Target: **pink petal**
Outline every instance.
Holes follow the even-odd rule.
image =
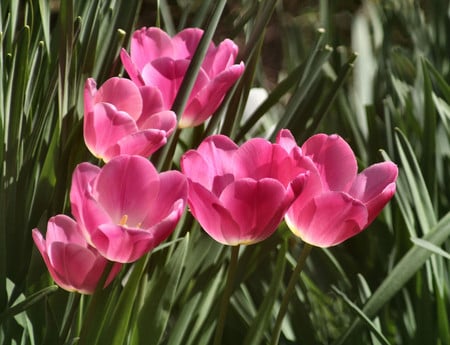
[[[296,141],[294,137],[291,132],[287,129],[283,129],[278,132],[276,139],[276,143],[283,147],[288,153],[292,153],[294,152],[298,155],[302,155],[302,151],[300,147],[298,146]]]
[[[327,192],[312,198],[309,202],[301,203],[296,202],[291,206],[286,215],[286,222],[292,232],[306,242],[313,245],[321,247],[327,247],[336,245],[357,234],[364,228],[367,222],[367,209],[363,204],[344,193],[334,192]]]
[[[148,212],[148,208],[152,205],[159,190],[159,179],[157,171],[147,159],[139,156],[135,156],[121,155],[113,159],[102,168],[95,182],[94,191],[94,197],[103,208],[110,216],[113,223],[117,224],[121,223],[123,217],[127,216],[127,224],[132,227],[136,226],[144,220]]]
[[[175,129],[177,124],[177,119],[175,113],[171,111],[163,111],[158,113],[155,113],[145,118],[141,118],[138,125],[141,130],[150,129],[156,129],[164,131],[167,133],[167,137],[171,135]]]
[[[209,82],[207,83],[203,83],[203,88],[197,91],[197,89],[193,90],[192,94],[184,112],[182,115],[179,126],[180,128],[193,127],[202,123],[218,109],[226,94],[231,87],[243,73],[244,69],[243,62],[239,65],[234,65],[221,73]]]
[[[166,108],[164,106],[162,91],[156,87],[152,86],[143,86],[138,89],[140,90],[143,102],[143,106],[142,113],[138,120],[138,124],[144,121],[149,117],[156,113],[166,111],[170,110]]]
[[[105,156],[109,156],[113,157],[124,154],[129,155],[138,155],[144,157],[148,157],[151,155],[161,147],[166,144],[167,140],[167,132],[156,129],[149,129],[136,132],[125,137],[118,141],[117,144],[108,151],[107,151]]]
[[[132,81],[133,82],[139,87],[145,86],[144,85],[144,81],[142,77],[141,72],[132,59],[123,47],[120,53],[120,57],[125,70]]]
[[[181,31],[172,38],[173,51],[173,55],[172,55],[174,59],[192,59],[195,52],[203,34],[203,30],[196,28],[188,28]],[[211,42],[209,48],[210,49],[214,48],[214,46]]]
[[[135,261],[148,252],[152,248],[154,247],[154,242],[152,234],[150,232],[134,228],[128,228],[113,224],[102,224],[92,235],[92,240],[95,246],[102,256],[111,261],[126,263]]]
[[[113,105],[117,110],[125,112],[134,119],[137,120],[142,113],[143,101],[138,87],[131,80],[123,78],[114,77],[107,80],[100,88],[95,95],[94,99],[95,103],[108,103]]]
[[[78,245],[82,247],[87,247],[87,243],[82,234],[79,228],[77,223],[71,218],[65,215],[58,215],[49,219],[47,226],[47,233],[46,235],[48,243],[57,242],[66,243],[70,243]]]
[[[238,53],[238,47],[232,40],[226,39],[215,48],[210,50],[206,56],[202,64],[202,68],[206,71],[211,79],[225,70],[232,65],[233,65],[235,60]]]
[[[240,230],[239,226],[232,218],[230,214],[220,203],[218,198],[198,183],[189,181],[189,194],[188,201],[191,212],[206,232],[214,239],[220,243],[225,244],[237,244],[234,240],[239,239]]]
[[[322,181],[324,184],[324,188],[335,191],[347,191],[350,187],[356,177],[357,169],[357,163],[353,152],[348,144],[342,138],[337,135],[333,135],[317,134],[308,139],[302,146],[303,154],[311,157],[322,177]]]
[[[147,28],[143,28],[135,31],[132,36],[130,49],[131,57],[139,70],[142,70],[146,64],[160,57],[174,57],[174,50],[172,44],[172,40],[169,35],[162,30],[156,27]]]
[[[188,189],[186,177],[178,171],[167,171],[159,174],[160,182],[160,186],[158,194],[155,199],[154,204],[149,207],[147,216],[142,225],[143,228],[147,228],[155,225],[167,218],[175,209],[180,216],[185,207],[187,199]],[[181,200],[181,204],[177,202]]]
[[[190,62],[189,60],[175,60],[166,57],[162,57],[146,65],[141,72],[145,85],[153,86],[163,90],[162,94],[165,109],[171,109],[172,105],[180,86]]]
[[[288,206],[286,196],[286,191],[283,185],[279,181],[272,179],[264,179],[257,181],[248,178],[236,181],[225,188],[220,198],[221,203],[230,213],[235,222],[238,224],[241,231],[237,239],[240,244],[249,244],[258,242],[264,240],[274,232],[281,221]]]
[[[78,221],[83,218],[82,213],[83,206],[82,206],[85,199],[92,191],[92,182],[98,174],[100,170],[100,168],[96,166],[89,163],[80,163],[75,169],[73,173],[72,178],[70,194],[71,210],[74,217]]]
[[[398,168],[393,162],[384,162],[372,165],[359,174],[357,176],[349,193],[351,195],[365,204],[368,209],[369,215],[368,225],[370,224],[394,195],[396,188],[395,184],[398,174]]]
[[[126,136],[137,131],[137,127],[135,121],[127,113],[116,110],[112,105],[105,103],[95,104],[94,111],[85,114],[84,123],[84,136],[86,144],[89,149],[95,156],[103,159],[106,161],[110,160],[113,156],[107,151],[121,139]]]
[[[214,135],[206,138],[200,145],[197,150],[190,150],[181,157],[181,167],[184,174],[193,181],[201,184],[206,188],[212,190],[214,194],[218,195],[225,186],[232,180],[233,160],[233,156],[239,147],[228,137],[221,135]]]

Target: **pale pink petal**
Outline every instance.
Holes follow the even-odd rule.
[[[138,87],[131,80],[123,78],[114,77],[107,80],[100,88],[94,96],[94,103],[108,103],[113,105],[117,110],[125,112],[134,119],[137,120],[142,113],[143,101]]]
[[[258,181],[247,178],[233,182],[227,186],[220,197],[221,204],[229,211],[232,217],[241,230],[239,237],[239,244],[249,244],[261,241],[267,238],[274,232],[281,221],[288,206],[291,200],[287,200],[285,187],[279,181],[272,179],[262,179]]]
[[[244,66],[242,63],[239,65],[234,65],[229,68],[217,76],[208,83],[204,85],[202,89],[197,92],[197,90],[193,90],[189,101],[182,115],[179,126],[180,128],[193,127],[202,123],[216,111],[230,88],[242,74],[244,70]]]
[[[174,57],[174,51],[172,43],[172,40],[169,35],[162,30],[156,27],[146,28],[145,27],[134,32],[131,39],[130,51],[131,57],[139,70],[142,70],[146,64],[160,57]]]
[[[151,163],[146,159],[140,156],[134,156],[122,155],[114,158],[102,168],[95,182],[94,191],[94,197],[98,202],[111,217],[113,223],[118,224],[124,221],[125,216],[128,226],[135,227],[144,220],[149,208],[154,201],[159,189],[159,179],[157,171]]]
[[[215,48],[210,50],[206,56],[202,64],[202,68],[206,71],[212,80],[215,76],[221,73],[229,67],[234,64],[234,62],[238,53],[238,47],[232,40],[226,39]]]
[[[113,146],[121,139],[126,136],[137,131],[137,127],[134,119],[129,116],[128,113],[118,111],[112,105],[105,103],[95,104],[94,111],[85,114],[84,123],[84,137],[86,144],[89,149],[95,156],[103,159],[107,161],[113,157],[108,153],[108,150]]]
[[[337,135],[333,135],[317,134],[308,139],[302,146],[303,154],[311,157],[322,177],[322,181],[324,184],[324,188],[335,191],[347,191],[350,187],[356,177],[357,171],[357,166],[356,159],[352,150],[346,141]]]
[[[343,193],[337,192],[328,192],[317,196],[304,203],[299,203],[295,202],[288,211],[286,215],[286,223],[293,233],[298,236],[304,241],[310,244],[320,247],[327,247],[336,245],[357,234],[366,226],[368,214],[366,207],[360,202]]]
[[[300,147],[298,146],[296,141],[294,137],[291,132],[287,129],[283,129],[278,132],[276,139],[276,143],[283,147],[288,153],[290,153],[298,155],[302,155],[302,151]]]
[[[115,262],[126,263],[135,261],[145,254],[154,247],[154,242],[152,234],[150,232],[134,228],[128,228],[113,224],[102,224],[92,235],[92,240],[99,253],[107,259]]]
[[[69,243],[76,244],[83,247],[87,247],[86,241],[82,235],[77,223],[71,218],[65,215],[58,215],[49,219],[47,226],[47,232],[46,234],[47,242],[51,243],[54,242]]]

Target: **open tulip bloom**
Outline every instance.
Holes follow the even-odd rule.
[[[161,93],[153,87],[143,86],[139,87],[129,79],[113,77],[109,79],[97,90],[95,81],[91,78],[86,81],[84,96],[84,137],[86,145],[95,156],[102,159],[106,162],[119,154],[133,154],[148,157],[167,142],[167,137],[171,135],[177,124],[176,115],[171,111],[164,108],[159,97]]]
[[[184,29],[172,38],[159,28],[153,27],[151,28],[143,28],[134,32],[131,41],[130,54],[122,50],[121,59],[125,69],[133,82],[140,86],[147,86],[152,87],[166,109],[171,109],[173,103],[185,74],[203,34],[203,30],[196,28]],[[244,63],[234,64],[235,59],[239,49],[233,41],[226,39],[216,46],[211,42],[184,111],[179,122],[180,128],[197,126],[207,120],[217,109],[229,89],[244,72]]]
[[[181,166],[183,173],[187,176],[189,184],[189,193],[188,202],[191,212],[208,234],[218,242],[229,245],[250,244],[264,240],[275,231],[288,208],[301,191],[308,174],[300,164],[297,155],[291,155],[278,144],[273,144],[261,138],[255,138],[248,141],[240,147],[227,137],[222,135],[214,135],[205,139],[196,150],[190,150],[182,157]]]
[[[69,217],[64,215],[58,215],[53,217],[49,220],[45,240],[38,229],[33,229],[32,236],[35,243],[42,256],[51,276],[60,287],[69,291],[76,291],[86,294],[91,294],[94,292],[107,264],[107,260],[97,252],[97,250],[89,245],[83,236],[81,231],[77,223]],[[109,284],[121,268],[121,265],[116,263],[112,268],[105,283],[105,287]]]
[[[121,155],[112,159],[102,169],[89,163],[83,163],[77,166],[73,175],[70,196],[72,211],[74,216],[78,221],[88,242],[93,246],[106,258],[112,261],[124,263],[135,261],[166,239],[173,231],[185,207],[187,195],[187,183],[185,177],[178,171],[168,171],[158,174],[151,162],[140,156]]]
[[[287,212],[285,219],[288,226],[292,232],[306,242],[319,247],[327,247],[336,245],[359,233],[367,227],[381,211],[395,193],[398,170],[396,165],[391,162],[384,162],[372,165],[357,175],[357,163],[353,152],[348,144],[338,135],[332,135],[318,134],[311,137],[299,148],[291,134],[286,131],[281,144],[289,151],[296,151],[303,156],[309,166],[310,174],[301,194],[294,202]]]

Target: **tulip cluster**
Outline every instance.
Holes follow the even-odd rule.
[[[108,262],[114,262],[105,282],[105,286],[110,283],[123,264],[136,261],[170,236],[177,224],[187,204],[193,216],[213,239],[225,245],[254,244],[271,236],[284,218],[294,234],[309,244],[322,247],[337,245],[367,228],[394,194],[397,175],[397,166],[390,162],[375,164],[358,174],[355,156],[348,144],[338,135],[316,134],[299,147],[289,130],[281,130],[274,144],[262,138],[252,138],[240,146],[224,135],[210,135],[198,147],[185,152],[180,161],[181,171],[158,172],[148,158],[165,143],[176,127],[196,126],[207,120],[219,106],[228,90],[243,72],[244,64],[234,64],[238,47],[229,39],[216,46],[211,42],[183,114],[173,114],[171,107],[203,32],[199,29],[186,29],[172,38],[158,28],[144,28],[133,33],[130,52],[122,50],[121,59],[130,79],[114,77],[108,80],[98,89],[93,78],[86,81],[84,97],[84,138],[89,151],[106,163],[102,168],[87,162],[78,165],[73,174],[70,195],[71,208],[74,219],[61,215],[49,219],[46,241],[37,229],[33,229],[33,238],[55,282],[66,290],[93,293]]]

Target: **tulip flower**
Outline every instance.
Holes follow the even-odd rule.
[[[283,138],[280,142],[287,151],[298,151],[310,165],[310,175],[301,195],[297,198],[287,212],[285,219],[287,224],[291,231],[305,242],[318,247],[328,247],[336,245],[361,232],[374,220],[395,193],[398,170],[396,165],[391,162],[384,162],[372,165],[357,175],[357,163],[353,152],[348,144],[338,135],[317,134],[308,139],[300,148],[296,145],[295,140],[289,132],[285,130]]]
[[[187,183],[185,177],[178,171],[168,171],[158,174],[151,162],[140,156],[122,155],[114,158],[101,168],[89,163],[82,163],[76,167],[72,179],[72,184],[70,194],[72,213],[79,223],[87,241],[109,260],[124,263],[135,261],[166,239],[173,231],[185,207],[187,196]]]
[[[148,157],[167,142],[167,138],[171,135],[176,126],[177,121],[174,113],[164,108],[159,97],[159,91],[152,87],[143,86],[139,87],[128,79],[114,77],[108,80],[97,90],[95,81],[91,79],[86,80],[84,96],[84,137],[86,145],[95,156],[102,159],[106,162],[119,154],[134,154]]]
[[[203,33],[201,29],[191,28],[183,30],[172,38],[160,29],[155,27],[149,28],[143,28],[134,32],[131,39],[130,55],[123,49],[121,53],[121,59],[125,69],[132,80],[139,86],[150,86],[154,88],[165,108],[170,110],[174,101],[187,69],[192,59]],[[207,120],[219,106],[228,90],[242,74],[244,69],[243,63],[233,64],[239,49],[230,39],[226,39],[216,46],[211,42],[202,64],[185,109],[179,122],[180,128],[197,126]]]
[[[35,243],[42,256],[51,276],[58,285],[64,289],[70,291],[77,291],[84,294],[93,294],[107,264],[107,260],[103,257],[92,247],[85,240],[77,223],[69,217],[64,215],[58,215],[51,218],[48,222],[46,241],[38,229],[33,229],[32,236]],[[120,270],[121,265],[116,263],[112,268],[105,283],[105,287],[109,284]]]
[[[181,160],[181,169],[188,179],[189,187],[188,204],[193,215],[209,235],[218,242],[229,245],[251,244],[264,240],[274,232],[284,216],[287,209],[301,191],[304,182],[308,174],[302,167],[296,157],[287,153],[279,144],[273,144],[261,138],[255,138],[248,141],[240,147],[227,137],[222,135],[214,135],[205,139],[196,150],[191,150],[184,154]]]

